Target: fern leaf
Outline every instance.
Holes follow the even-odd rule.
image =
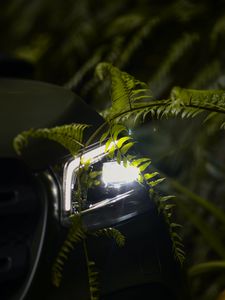
[[[125,142],[130,141],[132,138],[130,136],[126,136],[121,138],[117,141],[117,146],[119,149],[123,146]]]
[[[144,106],[148,101],[151,97],[147,88],[146,84],[142,82],[137,80],[132,76],[125,72],[121,71],[117,68],[108,63],[99,63],[96,68],[96,73],[102,81],[108,74],[111,78],[112,94],[112,106],[108,113],[108,120],[115,118],[115,116],[129,110],[130,112],[134,107]]]
[[[13,144],[15,151],[20,155],[24,147],[28,145],[29,138],[43,138],[55,141],[57,142],[69,150],[73,155],[77,153],[80,148],[84,146],[82,143],[83,137],[83,131],[90,125],[82,124],[72,124],[68,125],[58,126],[53,128],[47,129],[49,128],[39,129],[32,129],[25,131],[21,133],[14,139]]]
[[[126,127],[124,125],[120,124],[112,124],[114,125],[110,128],[111,134],[112,136],[114,141],[116,141],[118,137],[118,136],[120,133],[125,131],[126,132],[128,131]]]
[[[152,181],[151,181],[148,183],[152,186],[150,187],[154,187],[159,184],[165,180],[165,178],[159,178],[159,179]]]
[[[56,258],[52,268],[52,282],[56,287],[60,287],[62,277],[62,273],[65,262],[68,258],[69,253],[73,250],[75,245],[81,241],[86,238],[86,234],[82,227],[80,215],[73,215],[72,219],[71,217],[72,223],[65,241],[64,242]]]
[[[213,27],[210,35],[211,40],[213,45],[215,45],[216,41],[217,41],[219,36],[224,37],[225,29],[225,15],[222,15],[216,22]]]
[[[113,143],[113,140],[111,136],[107,141],[105,145],[105,152],[107,152],[110,148]]]
[[[93,261],[89,261],[89,259],[87,263],[88,273],[89,288],[90,294],[90,299],[93,300],[98,300],[99,298],[99,287],[98,276],[98,272],[96,272],[95,267],[95,262]]]
[[[172,89],[171,94],[171,105],[175,107],[176,110],[180,112],[184,110],[188,110],[190,108],[196,109],[196,114],[199,110],[199,114],[200,113],[205,110],[207,111],[214,112],[225,113],[225,91],[221,90],[206,90],[208,91],[200,90],[183,89],[176,87]]]
[[[148,181],[158,175],[160,174],[157,172],[153,172],[155,173],[148,173],[144,174],[144,177],[146,181]],[[141,168],[140,170],[142,171]]]
[[[216,59],[209,63],[208,61],[206,65],[206,66],[201,69],[200,72],[197,73],[195,77],[189,85],[190,88],[195,89],[201,89],[207,87],[212,80],[219,76],[221,71],[221,69],[219,61]]]
[[[105,140],[106,140],[110,133],[110,132],[108,129],[107,131],[103,133],[99,141],[101,145]]]
[[[135,29],[143,23],[144,19],[142,15],[140,14],[128,14],[117,17],[112,23],[111,23],[109,28],[107,29],[106,34],[108,36],[114,36],[118,35],[118,31],[121,34],[129,32]]]
[[[151,19],[152,20],[146,22],[141,28],[136,31],[135,32],[133,36],[125,47],[119,59],[117,64],[120,68],[124,66],[129,60],[135,52],[142,44],[144,39],[146,39],[158,25],[160,22],[160,18],[156,17],[155,17]]]
[[[149,166],[151,163],[150,159],[149,161],[146,162],[140,165],[139,168],[140,172],[144,172]]]
[[[142,157],[144,158],[134,159],[134,157],[131,157],[130,159],[133,166],[138,167],[139,167],[143,164],[146,163],[148,167],[151,163],[151,160],[148,158]],[[145,169],[144,167],[143,172]]]
[[[150,84],[153,90],[158,89],[160,85],[163,86],[162,83],[163,81],[166,82],[165,78],[169,73],[172,68],[180,59],[184,54],[188,52],[193,45],[193,44],[199,40],[199,36],[195,33],[191,34],[187,33],[183,33],[183,34],[180,39],[173,44],[166,57],[162,62],[156,73],[150,81]]]
[[[160,197],[160,201],[163,202],[165,202],[175,198],[175,196],[171,195],[166,196]]]
[[[117,149],[115,142],[114,144],[113,142],[109,149],[107,154],[109,158],[113,158],[115,156],[115,152]]]
[[[134,142],[130,142],[122,146],[121,150],[120,148],[121,154],[125,155],[129,150],[130,148],[134,146]]]
[[[183,226],[178,224],[171,221],[171,215],[170,210],[173,206],[173,204],[169,204],[169,208],[167,202],[174,198],[175,197],[171,195],[167,196],[159,196],[151,187],[149,191],[150,197],[155,203],[158,209],[158,211],[162,213],[166,222],[168,225],[169,232],[171,241],[172,241],[172,248],[174,255],[174,256],[179,262],[182,265],[185,259],[184,247],[182,243],[182,239],[179,235],[176,230]]]
[[[64,86],[69,89],[74,89],[79,84],[86,74],[89,71],[95,67],[101,60],[102,54],[103,54],[103,50],[101,47],[88,61],[83,65],[82,66],[76,73]]]
[[[124,246],[125,242],[125,237],[119,230],[109,227],[111,228],[106,228],[98,230],[92,234],[96,235],[94,236],[105,236],[111,238],[113,238],[119,247],[120,247]]]

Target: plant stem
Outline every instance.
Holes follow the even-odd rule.
[[[222,270],[224,271],[225,269],[225,261],[209,261],[211,262],[202,263],[192,266],[188,271],[188,275],[191,277],[197,276],[201,274],[203,274],[207,272]]]
[[[90,279],[90,275],[91,271],[89,266],[90,260],[89,262],[88,252],[86,240],[85,239],[81,242],[83,243],[83,247],[85,256],[86,263],[88,276],[89,289],[90,297],[91,300],[94,299],[94,296],[91,289],[92,283],[91,285]]]
[[[225,249],[223,244],[221,240],[217,235],[217,233],[210,228],[202,218],[198,215],[185,204],[180,201],[176,201],[177,205],[182,209],[182,212],[187,218],[201,233],[204,238],[208,243],[213,250],[222,258],[225,259]]]
[[[203,207],[211,213],[212,213],[217,220],[221,221],[224,225],[225,227],[225,213],[214,205],[213,203],[205,199],[191,191],[182,185],[177,181],[170,178],[169,179],[169,180],[173,188],[178,191],[187,196],[199,205]]]
[[[97,136],[103,129],[108,123],[106,120],[104,123],[99,126],[96,130],[90,137],[87,141],[85,145],[85,147],[89,146]]]

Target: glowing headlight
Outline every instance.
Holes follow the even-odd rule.
[[[103,226],[109,226],[132,217],[148,209],[151,201],[146,200],[148,194],[144,187],[140,185],[137,181],[139,174],[139,169],[128,164],[126,168],[123,165],[109,159],[105,153],[105,146],[100,146],[85,152],[82,156],[82,162],[79,156],[70,160],[65,164],[63,174],[62,214],[62,220],[65,225],[69,216],[80,211],[83,215],[83,221],[85,226],[91,228],[100,228]],[[87,173],[89,174],[86,179],[90,179],[92,174],[99,174],[97,178],[93,179],[99,184],[87,185],[81,183],[78,194],[78,187],[77,172],[84,167],[82,163],[86,161],[90,162]],[[82,198],[82,203],[79,202]]]
[[[120,184],[129,183],[134,181],[138,179],[139,172],[138,168],[129,165],[126,167],[123,166],[123,164],[118,164],[118,163],[114,161],[112,162],[107,162],[103,163],[102,176],[102,180],[107,185],[105,186],[114,184],[115,186],[119,186]]]

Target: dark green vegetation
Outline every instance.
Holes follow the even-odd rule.
[[[224,124],[225,101],[224,97],[225,81],[224,73],[225,65],[224,49],[225,43],[225,1],[71,1],[13,1],[3,4],[1,34],[1,51],[31,61],[34,65],[34,78],[59,84],[71,88],[99,111],[104,111],[104,116],[115,116],[115,110],[107,110],[110,106],[110,84],[108,80],[101,81],[94,73],[96,65],[102,61],[109,62],[149,85],[151,92],[151,99],[143,98],[142,102],[149,101],[150,107],[146,102],[144,114],[141,109],[137,119],[137,126],[145,116],[145,124],[134,130],[134,136],[145,155],[151,157],[153,163],[160,173],[168,179],[162,184],[164,191],[169,194],[176,194],[176,220],[183,225],[183,233],[187,256],[186,264],[190,275],[190,284],[194,299],[213,299],[224,289],[225,275],[224,271],[225,249],[224,181],[225,177],[224,130],[219,128]],[[122,102],[116,110],[122,111],[131,102]],[[172,115],[190,119],[171,118],[167,120]],[[185,89],[200,89],[205,91],[194,91]],[[184,89],[173,88],[178,85]],[[134,120],[131,114],[130,119]]]

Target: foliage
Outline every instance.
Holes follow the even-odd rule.
[[[71,219],[71,224],[67,237],[62,246],[60,251],[59,251],[56,259],[52,268],[52,280],[53,284],[57,287],[59,287],[61,282],[62,274],[63,267],[65,262],[68,258],[69,253],[73,250],[75,245],[86,238],[86,233],[84,229],[82,228],[81,219],[79,215],[74,215]]]
[[[78,150],[83,146],[82,142],[83,138],[83,131],[89,126],[85,124],[72,124],[70,125],[58,126],[53,128],[35,129],[30,129],[29,131],[25,131],[19,134],[14,140],[14,148],[16,152],[20,155],[21,154],[21,150],[28,144],[28,139],[31,138],[44,138],[49,139],[55,141],[59,143],[66,148],[73,154],[77,153]]]

